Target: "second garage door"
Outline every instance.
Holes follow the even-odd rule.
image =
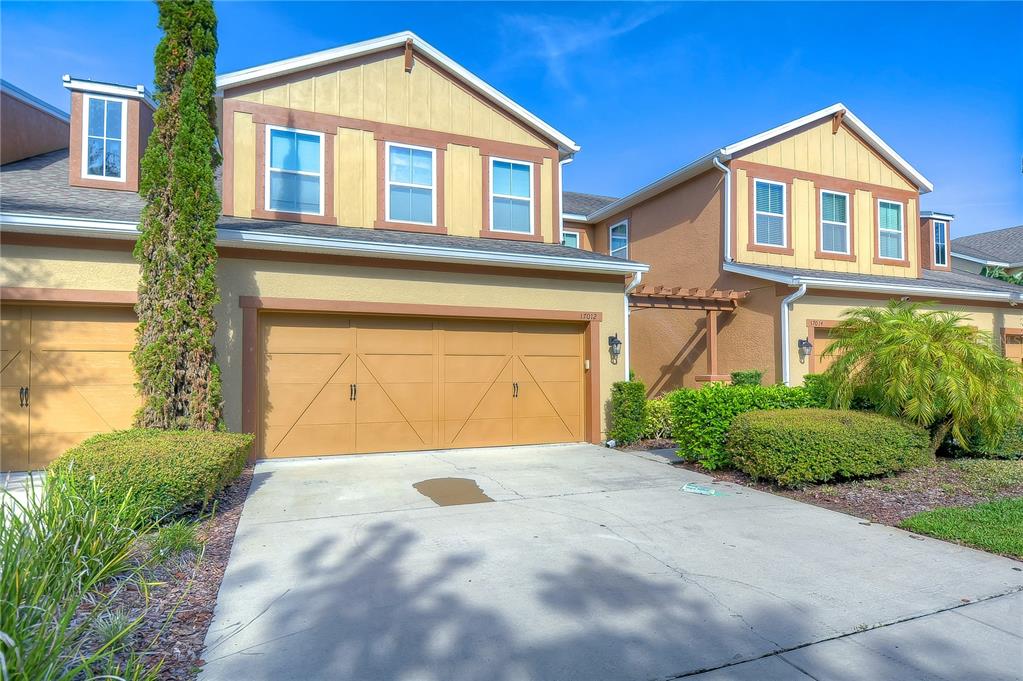
[[[282,457],[579,441],[584,438],[584,329],[579,323],[509,322],[266,313],[262,317],[261,345],[263,383],[261,457]]]

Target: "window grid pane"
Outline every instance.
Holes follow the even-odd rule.
[[[90,97],[87,110],[88,119],[86,127],[86,174],[91,176],[117,178],[121,176],[122,102]]]
[[[396,145],[388,145],[388,220],[432,225],[434,221],[433,191],[434,175],[434,153],[428,150]]]
[[[884,258],[901,260],[903,258],[902,205],[894,202],[880,201],[878,205],[878,231],[879,253],[880,257]]]
[[[610,253],[613,257],[628,258],[628,224],[624,222],[612,226],[610,233]]]
[[[563,245],[574,248],[579,248],[579,234],[574,232],[563,232]]]
[[[530,165],[497,160],[493,160],[491,177],[492,181],[492,229],[496,230],[528,234],[532,232],[531,217],[532,208],[531,195],[531,174]]]
[[[934,226],[934,245],[935,251],[934,260],[934,264],[943,266],[947,264],[947,254],[946,233],[947,223],[935,221]]]
[[[268,206],[270,210],[285,212],[321,214],[321,163],[320,152],[321,138],[317,135],[290,130],[269,129],[269,156],[268,171],[269,177]]]
[[[755,181],[755,240],[757,244],[780,246],[785,246],[784,213],[784,189],[783,185],[759,181]]]

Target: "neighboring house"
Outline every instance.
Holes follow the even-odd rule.
[[[572,212],[566,195],[565,231],[575,230],[595,251],[651,264],[650,272],[632,283],[630,327],[632,369],[653,394],[710,380],[726,380],[732,370],[761,369],[768,383],[800,384],[805,374],[824,370],[829,331],[850,307],[883,305],[892,298],[929,302],[968,313],[976,325],[1003,339],[1007,353],[1018,357],[1023,326],[1023,288],[968,273],[952,271],[948,250],[951,214],[918,211],[921,194],[931,191],[930,183],[841,103],[717,150],[614,202],[598,196],[577,201]]]
[[[4,121],[0,129],[0,164],[4,164],[67,147],[70,117],[67,113],[48,104],[5,80],[0,79],[0,120]]]
[[[602,440],[610,385],[627,376],[608,339],[626,337],[624,285],[646,266],[586,250],[561,246],[561,167],[578,149],[574,142],[409,32],[220,75],[223,216],[218,225],[220,303],[216,347],[223,377],[226,427],[256,433],[258,458]],[[2,434],[0,470],[40,468],[66,447],[94,433],[129,426],[137,403],[129,352],[133,345],[138,268],[131,254],[142,204],[135,191],[154,106],[145,89],[67,78],[73,113],[63,148],[5,165],[0,170],[0,225],[2,229]]]
[[[1000,267],[1010,274],[1023,273],[1023,225],[1011,227],[952,239],[952,259],[953,269],[968,272],[979,273],[986,267]]]

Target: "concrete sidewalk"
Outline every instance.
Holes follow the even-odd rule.
[[[258,465],[208,636],[202,681],[249,679],[585,680],[614,679],[856,679],[912,681],[930,679],[1023,679],[1023,564],[730,484],[713,483],[725,496],[700,496],[680,490],[686,482],[712,484],[711,478],[664,464],[663,460],[582,445],[513,448],[269,462]],[[416,482],[447,477],[472,479],[493,502],[441,507],[412,487]]]

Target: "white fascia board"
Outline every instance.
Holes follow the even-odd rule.
[[[623,211],[640,202],[712,168],[714,158],[719,157],[721,150],[716,150],[642,187],[636,191],[609,204],[585,217],[586,223],[594,223]]]
[[[722,153],[730,158],[750,148],[792,131],[801,127],[832,116],[841,111],[845,112],[843,122],[865,139],[881,155],[916,184],[921,194],[933,191],[933,185],[920,173],[859,119],[843,104],[839,102],[823,109],[740,141],[723,148]]]
[[[735,263],[727,263],[722,264],[725,271],[793,286],[804,284],[809,288],[832,290],[843,290],[923,297],[945,297],[965,299],[1013,302],[1023,302],[1023,293],[1015,294],[1009,292],[987,291],[979,291],[949,288],[924,287],[886,283],[858,282],[829,279],[825,277],[810,277],[769,272]]]
[[[562,219],[577,222],[586,222],[587,216],[582,214],[566,213],[562,213]]]
[[[925,219],[929,218],[934,219],[951,221],[955,218],[954,214],[936,211],[920,211],[920,217]]]
[[[338,62],[404,45],[407,39],[413,40],[413,47],[471,86],[476,91],[510,112],[531,127],[543,133],[558,143],[566,154],[579,151],[580,147],[574,141],[516,103],[505,95],[451,59],[410,30],[356,43],[227,73],[216,76],[216,85],[219,91],[273,77],[284,75],[331,63]]]
[[[952,257],[961,259],[980,264],[994,267],[1011,268],[1019,267],[1023,266],[1023,263],[1013,263],[1003,262],[969,256],[961,253],[957,253],[953,249],[952,253]]]
[[[129,86],[75,78],[65,73],[63,77],[63,86],[68,90],[133,99],[138,99],[144,101],[154,110],[158,107],[143,84]]]
[[[14,85],[8,81],[0,79],[0,91],[6,92],[19,101],[40,111],[56,118],[66,123],[70,123],[70,115],[62,110],[38,98],[24,90]]]
[[[624,261],[619,263],[552,256],[527,255],[405,244],[384,244],[360,241],[277,234],[219,227],[217,243],[224,246],[241,246],[268,250],[329,253],[344,255],[457,263],[467,263],[506,267],[615,274],[624,276],[649,271],[649,265]],[[0,226],[7,231],[123,239],[135,239],[138,235],[137,225],[133,222],[97,220],[0,213]]]

